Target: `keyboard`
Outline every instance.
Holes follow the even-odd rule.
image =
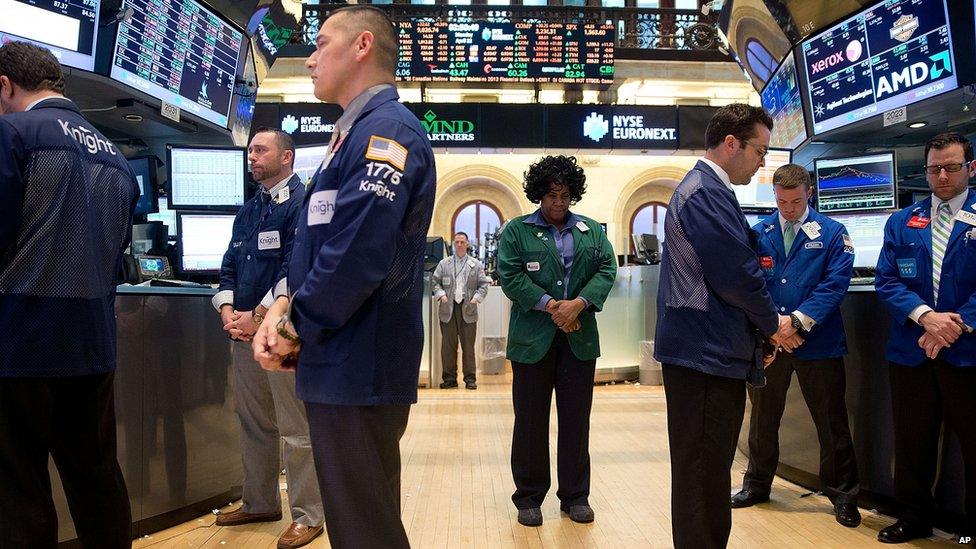
[[[873,285],[876,279],[872,276],[868,277],[851,277],[851,285]]]

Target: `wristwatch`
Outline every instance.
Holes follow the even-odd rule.
[[[287,315],[283,315],[278,322],[276,328],[278,335],[295,344],[301,343],[301,339],[287,330],[286,326],[289,321],[289,317]]]
[[[803,324],[800,319],[794,312],[790,314],[791,323],[792,327],[798,331],[805,331]]]
[[[257,312],[255,308],[252,312],[252,320],[254,324],[258,324],[259,326],[263,321],[265,316]]]

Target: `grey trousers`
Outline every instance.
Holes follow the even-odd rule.
[[[457,383],[457,358],[458,340],[461,344],[463,380],[467,382],[476,382],[476,365],[474,353],[474,341],[476,337],[477,323],[465,323],[463,317],[462,306],[454,301],[452,317],[448,323],[440,323],[442,338],[441,352],[442,364],[442,379],[446,382]]]
[[[279,486],[280,458],[280,440],[284,441],[284,460],[292,521],[310,526],[321,525],[324,520],[323,506],[314,466],[305,408],[296,395],[295,376],[292,372],[267,372],[254,360],[250,343],[234,341],[232,348],[233,387],[236,411],[242,427],[241,442],[244,474],[243,495],[243,511],[250,513],[262,513],[277,512],[281,507]]]

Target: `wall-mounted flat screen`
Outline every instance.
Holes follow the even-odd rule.
[[[231,240],[235,215],[204,212],[178,212],[178,245],[180,269],[183,273],[198,274],[214,274],[219,273],[223,257]]]
[[[830,217],[845,225],[852,240],[855,251],[854,268],[875,268],[883,245],[885,224],[892,213],[888,212],[836,215]]]
[[[0,0],[0,45],[9,41],[24,40],[49,49],[63,65],[90,71],[94,70],[94,53],[98,27],[100,0]]]
[[[815,159],[814,164],[817,194],[817,209],[822,213],[828,214],[846,212],[895,209],[896,205],[896,170],[894,151],[874,154],[834,158]]]
[[[761,94],[762,105],[770,114],[775,122],[770,141],[770,146],[775,147],[793,149],[797,148],[807,137],[800,86],[794,57],[791,51],[786,57],[767,83]]]
[[[229,112],[244,36],[241,31],[221,19],[213,12],[194,0],[125,0],[123,8],[133,8],[132,20],[120,22],[110,72],[112,78],[220,126],[227,127]]]
[[[813,120],[813,134],[819,134],[874,115],[955,89],[957,85],[956,65],[952,49],[947,6],[944,0],[886,0],[801,43],[805,73],[808,83],[808,104]]]
[[[773,188],[773,173],[781,166],[789,163],[791,159],[791,151],[787,149],[780,149],[770,148],[765,159],[764,166],[759,169],[747,185],[732,185],[739,203],[742,209],[771,210],[776,208],[775,194]]]
[[[236,100],[230,127],[232,140],[235,146],[247,147],[254,116],[257,92],[257,82],[254,59],[251,45],[245,41],[247,54],[244,60],[244,66],[241,72],[245,85],[238,85],[235,92]],[[254,83],[254,87],[250,87],[250,83]]]
[[[201,147],[167,146],[168,155],[169,209],[192,209],[197,210],[210,209],[235,211],[244,205],[245,198],[246,170],[246,149],[239,147]]]
[[[397,22],[401,52],[395,75],[401,80],[419,82],[536,83],[565,83],[609,85],[613,83],[616,33],[611,23],[518,22],[452,21],[439,20],[429,21],[414,20]]]

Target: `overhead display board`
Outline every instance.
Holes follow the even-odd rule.
[[[228,127],[228,116],[244,37],[243,33],[194,0],[125,0],[124,6],[133,8],[132,20],[120,22],[110,73],[112,78],[218,125]]]
[[[790,52],[770,79],[761,93],[762,106],[770,113],[774,121],[774,127],[771,135],[770,146],[774,147],[794,149],[800,145],[808,137],[804,117],[802,98],[794,56]]]
[[[15,40],[25,40],[51,50],[61,63],[68,66],[90,71],[94,69],[94,53],[98,27],[99,0],[0,0],[0,44]]]
[[[525,22],[507,23],[428,21],[398,21],[400,56],[395,75],[399,80],[420,82],[535,83],[568,83],[608,85],[613,83],[614,67],[615,30],[612,24],[584,24],[553,22]]]
[[[955,60],[952,51],[948,11],[944,0],[886,0],[861,13],[847,19],[801,44],[805,75],[809,84],[807,94],[815,135],[906,105],[955,89],[957,85]]]

